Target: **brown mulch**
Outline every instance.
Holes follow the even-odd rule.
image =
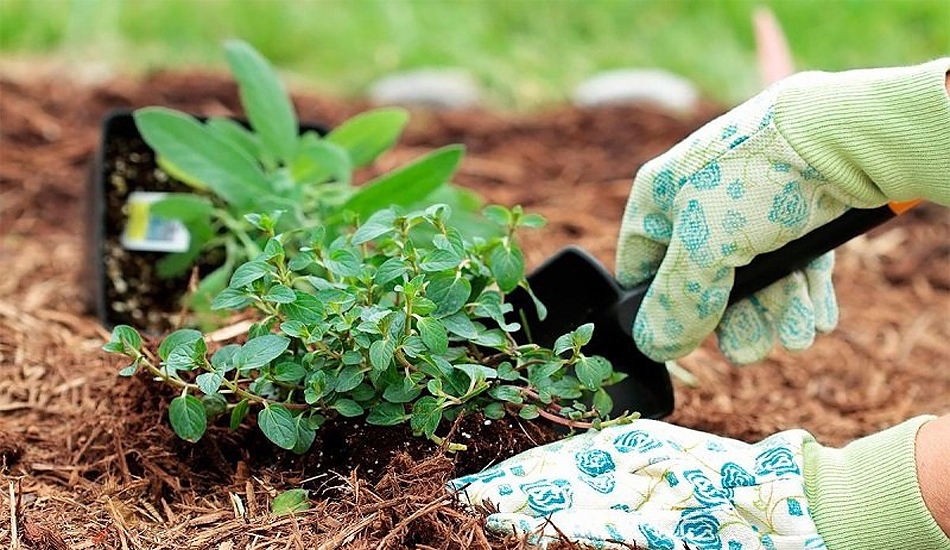
[[[85,311],[84,222],[85,175],[98,137],[98,120],[110,109],[159,104],[207,115],[234,114],[239,104],[230,80],[211,74],[166,74],[87,85],[49,78],[34,80],[0,75],[0,278],[0,530],[0,547],[18,548],[10,539],[15,528],[23,548],[53,549],[132,548],[210,548],[219,550],[297,548],[518,548],[519,542],[485,538],[479,517],[463,512],[445,498],[442,486],[454,473],[452,461],[436,454],[427,458],[401,455],[381,477],[371,480],[360,474],[331,478],[338,497],[317,501],[309,512],[277,519],[268,513],[272,497],[319,474],[297,464],[256,463],[230,454],[226,435],[193,447],[176,440],[166,424],[162,402],[147,383],[116,378],[117,362],[99,351],[105,332]],[[677,407],[671,422],[751,441],[781,429],[803,427],[824,443],[838,445],[921,413],[950,413],[950,219],[946,210],[926,206],[841,248],[835,273],[842,315],[838,329],[801,354],[776,352],[763,364],[741,368],[728,365],[710,342],[680,363],[697,378],[696,388],[677,381]],[[686,121],[646,108],[573,109],[561,106],[537,113],[513,115],[484,112],[416,112],[401,144],[378,168],[405,160],[433,146],[465,142],[468,153],[457,181],[480,191],[489,201],[522,205],[549,218],[550,226],[523,236],[529,262],[535,264],[565,244],[577,242],[611,265],[617,230],[632,175],[640,164],[677,142],[717,111],[711,107]],[[366,108],[367,103],[299,95],[296,103],[303,119],[333,125]],[[273,452],[263,443],[256,454]]]

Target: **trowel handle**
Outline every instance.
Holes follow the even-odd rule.
[[[747,265],[736,269],[734,281],[728,303],[732,304],[757,292],[797,270],[805,268],[809,262],[854,238],[865,233],[917,205],[920,201],[902,203],[891,203],[874,209],[862,209],[852,208],[839,217],[812,231],[774,251],[758,255]]]
[[[757,292],[795,271],[803,268],[811,261],[823,254],[903,213],[917,205],[920,201],[893,203],[871,209],[850,209],[842,215],[776,250],[758,255],[747,265],[736,268],[733,287],[730,293],[728,303],[732,304]],[[622,326],[630,330],[645,293],[651,283],[652,279],[626,292],[616,307],[617,316]]]

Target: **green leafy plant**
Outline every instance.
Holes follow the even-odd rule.
[[[232,430],[254,409],[260,430],[277,446],[303,453],[310,447],[318,428],[332,417],[363,417],[371,425],[393,425],[408,422],[414,433],[439,441],[436,431],[442,421],[455,419],[463,411],[480,411],[490,419],[512,414],[528,419],[540,417],[572,427],[595,427],[628,420],[626,415],[610,420],[611,400],[604,388],[624,378],[602,357],[585,355],[581,349],[590,341],[595,327],[586,324],[559,338],[551,349],[515,339],[520,327],[505,296],[519,287],[531,292],[524,274],[523,254],[512,238],[516,228],[543,225],[541,217],[498,206],[487,207],[484,215],[502,228],[497,237],[469,239],[449,224],[450,207],[437,205],[402,215],[392,208],[379,211],[353,229],[333,238],[321,228],[307,231],[307,243],[289,260],[285,244],[292,241],[289,233],[275,234],[271,224],[261,221],[267,240],[262,253],[235,269],[228,286],[212,301],[215,309],[253,309],[258,315],[243,344],[228,344],[210,353],[204,336],[196,330],[184,329],[169,334],[154,352],[142,346],[141,336],[128,326],[117,326],[105,350],[126,355],[134,361],[119,374],[130,376],[140,369],[181,391],[168,408],[172,428],[181,438],[194,442],[204,434],[210,419],[229,411]],[[412,236],[419,231],[432,236],[426,244]],[[535,300],[539,315],[545,315],[544,306]]]
[[[324,136],[310,130],[301,134],[293,104],[271,65],[251,46],[238,40],[226,43],[227,58],[238,85],[249,128],[228,118],[209,118],[205,123],[187,114],[161,107],[142,108],[134,112],[135,124],[148,145],[156,152],[158,165],[170,175],[201,192],[172,194],[152,206],[153,215],[181,221],[191,235],[188,251],[166,255],[156,267],[160,276],[169,277],[184,273],[200,256],[215,248],[224,249],[224,264],[201,280],[197,295],[207,298],[224,288],[236,266],[262,253],[264,243],[254,237],[258,229],[325,226],[331,233],[345,222],[341,212],[348,211],[364,219],[380,208],[448,202],[458,209],[472,211],[481,206],[476,195],[447,185],[464,154],[461,146],[446,146],[374,179],[363,186],[353,187],[353,171],[369,164],[394,145],[408,120],[407,111],[395,108],[376,109],[351,118]],[[268,217],[247,215],[260,212],[270,213]]]

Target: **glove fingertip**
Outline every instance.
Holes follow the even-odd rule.
[[[634,339],[641,352],[652,360],[658,362],[663,362],[683,357],[699,346],[705,336],[714,330],[716,319],[711,322],[683,314],[682,310],[671,306],[673,300],[666,296],[653,294],[648,292],[640,306],[633,328]]]
[[[729,361],[737,365],[746,365],[758,362],[766,358],[775,344],[776,337],[769,322],[758,308],[749,298],[734,304],[727,309],[719,323],[716,332],[720,350]]]
[[[779,340],[783,347],[790,351],[802,351],[810,347],[814,342],[816,335],[816,327],[815,310],[807,296],[796,296],[791,299],[788,305],[781,315],[779,322]]]

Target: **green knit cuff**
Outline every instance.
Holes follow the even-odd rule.
[[[921,416],[879,433],[855,441],[841,449],[827,448],[810,439],[803,445],[805,487],[806,497],[819,533],[829,550],[869,550],[907,548],[918,550],[950,550],[950,541],[933,518],[923,501],[918,484],[915,459],[915,439],[919,426],[934,417]]]
[[[911,67],[857,70],[838,73],[807,72],[791,77],[779,85],[774,122],[796,152],[835,186],[829,190],[844,202],[859,207],[875,207],[890,201],[922,199],[950,206],[950,100],[945,85],[945,76],[950,68],[950,57]]]

